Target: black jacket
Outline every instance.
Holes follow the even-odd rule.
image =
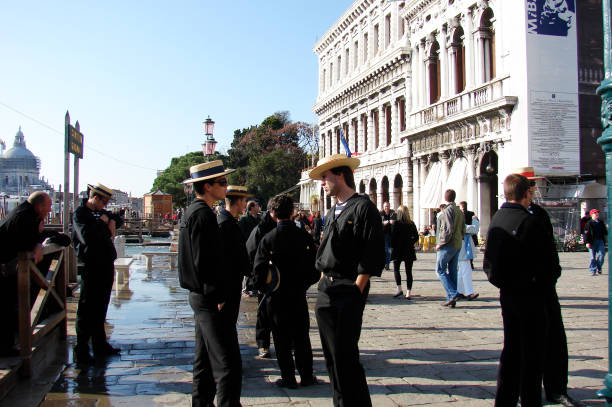
[[[243,277],[250,274],[250,263],[246,249],[245,240],[239,227],[238,222],[227,210],[223,209],[217,217],[220,233],[223,243],[223,249],[224,271],[231,274],[231,286],[233,291],[241,292]]]
[[[178,263],[179,279],[181,287],[203,295],[205,303],[211,307],[224,302],[228,299],[228,292],[231,273],[226,272],[223,263],[223,242],[215,213],[203,200],[197,199],[187,208],[180,225],[179,232]]]
[[[254,261],[258,246],[261,240],[265,235],[276,227],[277,223],[270,216],[269,212],[265,212],[263,217],[260,223],[252,230],[246,243],[246,247],[249,258],[252,266]]]
[[[549,214],[545,209],[535,203],[531,203],[528,209],[534,216],[538,217],[541,222],[544,226],[544,231],[547,237],[545,241],[548,245],[549,255],[549,263],[551,267],[551,271],[555,281],[561,276],[561,268],[554,236],[554,233]]]
[[[258,225],[260,221],[259,217],[254,217],[248,213],[241,217],[238,223],[238,225],[243,235],[245,241],[247,240],[251,233],[254,228]]]
[[[278,268],[280,275],[280,286],[272,295],[290,299],[297,294],[303,296],[306,290],[319,279],[320,275],[314,267],[316,252],[311,236],[305,231],[297,227],[293,221],[280,221],[276,228],[264,236],[258,247],[254,262],[254,279],[255,287],[261,291],[266,291],[266,278],[268,274],[268,262],[271,261]]]
[[[552,254],[550,237],[541,218],[533,215],[520,205],[511,203],[504,203],[500,209],[495,214],[488,229],[484,259],[484,270],[492,284],[504,291],[517,295],[531,293],[540,288],[548,288],[554,285],[556,280],[555,271],[558,267]]]
[[[19,251],[32,251],[37,244],[42,242],[42,236],[39,230],[41,219],[29,202],[25,201],[12,211],[8,215],[5,219],[0,222],[0,263],[4,264],[15,258]]]
[[[338,217],[334,220],[335,205],[331,207],[326,216],[325,227],[323,233],[323,239],[317,253],[316,267],[318,271],[336,278],[342,278],[355,281],[359,274],[368,274],[372,276],[380,276],[385,263],[385,252],[381,218],[376,206],[366,197],[355,194],[346,201],[346,205]]]
[[[104,214],[115,221],[116,228],[122,227],[123,223],[122,219],[105,210],[101,211],[93,211],[86,206],[87,199],[83,199],[81,204],[74,213],[73,218],[73,235],[72,237],[76,254],[84,263],[96,264],[103,263],[111,263],[117,258],[117,254],[114,245],[108,224],[99,218]]]
[[[419,239],[418,232],[414,223],[413,222],[407,223],[396,221],[392,226],[391,240],[390,244],[392,249],[390,259],[393,260],[408,260],[412,261],[416,260],[416,255],[414,245]]]
[[[586,222],[584,230],[584,242],[591,244],[596,239],[601,239],[607,242],[607,236],[608,232],[604,222],[600,220],[596,223],[592,218]]]

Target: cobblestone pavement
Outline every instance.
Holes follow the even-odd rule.
[[[365,368],[374,406],[491,406],[495,391],[496,370],[503,337],[501,317],[496,289],[488,283],[480,270],[474,272],[474,287],[481,295],[476,301],[460,301],[455,309],[442,308],[443,289],[434,272],[435,254],[422,252],[414,268],[415,278],[412,301],[392,298],[395,288],[392,271],[384,271],[382,278],[374,278],[365,312],[360,345],[362,362]],[[32,383],[23,383],[0,404],[10,406],[36,406],[44,396],[43,407],[70,406],[190,406],[191,366],[193,355],[193,322],[185,291],[179,288],[175,272],[158,265],[148,276],[141,260],[132,265],[128,284],[117,284],[109,310],[108,319],[111,342],[122,347],[122,355],[101,362],[88,369],[79,369],[72,361],[71,351],[59,360],[54,374],[46,373]],[[560,253],[564,272],[558,286],[569,345],[569,395],[587,405],[604,405],[595,395],[608,371],[607,364],[607,272],[602,276],[590,276],[586,268],[588,253]],[[292,390],[278,388],[272,383],[280,377],[276,361],[258,359],[254,336],[256,303],[252,297],[243,299],[239,323],[239,331],[244,371],[242,402],[244,406],[331,406],[331,392],[325,367],[313,310],[315,291],[311,289],[308,296],[311,309],[311,336],[315,360],[315,373],[325,384]],[[70,342],[74,341],[74,305],[73,303],[69,332]]]

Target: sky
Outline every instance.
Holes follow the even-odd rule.
[[[311,109],[316,100],[318,85],[318,62],[312,48],[354,1],[350,0],[237,1],[179,0],[173,2],[136,0],[99,2],[69,0],[56,2],[23,0],[3,3],[0,19],[0,137],[10,149],[18,129],[22,127],[27,146],[41,161],[41,174],[57,189],[63,184],[64,162],[64,117],[68,109],[73,125],[78,119],[84,138],[84,156],[80,163],[79,186],[83,191],[88,183],[99,183],[139,196],[151,190],[157,171],[168,167],[172,158],[200,149],[204,138],[202,122],[209,116],[215,121],[214,137],[218,141],[217,150],[225,153],[231,144],[234,130],[257,124],[276,111],[288,110],[293,121],[316,122],[316,117]],[[71,157],[71,191],[73,181]]]

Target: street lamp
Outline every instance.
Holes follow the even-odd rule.
[[[213,136],[214,126],[215,122],[208,117],[203,123],[206,139],[205,143],[202,145],[203,149],[203,155],[209,159],[215,152],[215,148],[217,143]]]
[[[611,4],[612,0],[602,0],[603,21],[604,50],[604,64],[605,74],[604,79],[596,91],[602,97],[601,116],[603,131],[601,136],[597,141],[601,146],[605,154],[607,195],[608,219],[612,219],[612,149],[612,76],[611,31]],[[609,300],[608,303],[608,336],[609,340],[608,349],[608,373],[605,378],[604,382],[605,388],[597,393],[599,397],[606,399],[606,406],[612,406],[612,349],[610,345],[612,342],[612,300],[609,299],[612,294],[612,263],[609,263],[608,268],[609,272],[608,281]],[[608,231],[608,242],[612,237],[612,227]]]

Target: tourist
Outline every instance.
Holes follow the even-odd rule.
[[[282,376],[275,382],[279,387],[297,388],[295,373],[296,366],[300,376],[302,386],[314,385],[317,381],[313,374],[313,358],[309,332],[310,324],[306,294],[306,290],[320,278],[314,266],[316,252],[312,237],[305,231],[299,228],[290,219],[293,208],[293,201],[286,193],[273,198],[270,207],[271,216],[277,220],[277,227],[265,235],[258,246],[254,262],[255,283],[258,289],[265,293],[266,308],[273,335],[277,360]],[[271,267],[282,276],[281,285],[269,287],[267,280]]]
[[[466,299],[470,301],[476,299],[479,295],[479,293],[474,292],[472,277],[473,270],[472,265],[473,260],[476,254],[476,247],[472,237],[479,232],[479,220],[472,212],[470,224],[466,226],[466,232],[464,236],[458,260],[457,290],[459,299]]]
[[[333,391],[333,402],[335,407],[359,407],[372,405],[364,370],[359,360],[358,342],[361,331],[362,317],[369,289],[369,276],[380,276],[385,263],[385,251],[381,217],[375,205],[367,198],[356,194],[353,171],[360,163],[359,159],[340,154],[324,157],[309,174],[312,179],[320,180],[327,195],[336,197],[336,202],[327,213],[322,242],[317,253],[316,268],[321,274],[315,311],[325,360]]]
[[[391,245],[391,259],[393,262],[393,268],[397,289],[396,293],[393,297],[399,297],[403,295],[401,284],[400,264],[404,262],[405,267],[407,291],[405,297],[407,300],[411,300],[411,293],[413,282],[412,268],[414,260],[416,262],[416,255],[414,245],[418,242],[419,236],[415,224],[411,221],[408,208],[402,204],[396,211],[396,220],[392,226]]]
[[[17,256],[19,252],[32,252],[34,262],[39,263],[43,257],[42,243],[43,239],[42,228],[43,221],[51,211],[52,202],[48,194],[40,190],[30,195],[27,200],[22,203],[9,213],[5,219],[0,222],[0,238],[3,243],[0,253],[0,306],[3,311],[3,315],[0,321],[3,327],[0,331],[0,356],[16,356],[20,353],[14,348],[15,342],[15,334],[18,329]]]
[[[250,200],[247,202],[246,213],[240,217],[239,224],[240,229],[243,234],[245,241],[249,238],[251,231],[258,225],[260,221],[260,217],[259,213],[261,209],[256,200]]]
[[[446,292],[446,301],[441,305],[454,308],[458,299],[457,292],[457,272],[459,253],[461,249],[464,236],[465,226],[465,222],[463,212],[456,206],[454,202],[456,195],[455,190],[449,189],[445,191],[444,198],[447,203],[437,216],[436,239],[436,249],[437,253],[436,268],[436,272]]]
[[[320,211],[316,210],[313,212],[312,223],[312,233],[313,239],[318,248],[321,240],[322,225],[322,221]]]
[[[586,222],[584,230],[584,240],[589,251],[590,255],[590,259],[589,270],[592,275],[601,274],[605,256],[605,244],[607,240],[608,231],[604,222],[600,220],[600,211],[597,209],[592,209],[589,213],[591,219]]]
[[[120,354],[120,349],[112,346],[108,343],[104,325],[114,279],[114,260],[118,257],[113,241],[116,228],[121,227],[123,222],[121,217],[104,210],[112,196],[113,190],[101,184],[88,185],[89,197],[84,199],[74,213],[73,220],[73,239],[76,255],[84,264],[81,274],[80,294],[76,318],[76,327],[77,341],[74,351],[77,363],[92,363],[93,359],[89,352],[89,341],[91,338],[94,356],[101,357]]]
[[[217,406],[231,407],[240,406],[242,371],[240,349],[237,336],[233,310],[225,307],[226,303],[236,297],[231,283],[233,276],[225,270],[223,242],[215,213],[212,209],[216,202],[225,198],[228,184],[226,175],[235,170],[224,170],[222,161],[216,160],[190,167],[190,179],[184,183],[192,183],[196,198],[186,211],[180,225],[178,256],[179,276],[180,286],[189,290],[189,303],[194,312],[195,328],[195,353],[193,367],[193,383],[192,406],[212,406],[217,395]]]
[[[382,220],[385,248],[386,257],[385,264],[385,270],[389,270],[391,249],[390,242],[391,238],[392,226],[396,219],[396,215],[394,211],[390,209],[390,205],[389,202],[383,202],[383,209],[380,214]]]

